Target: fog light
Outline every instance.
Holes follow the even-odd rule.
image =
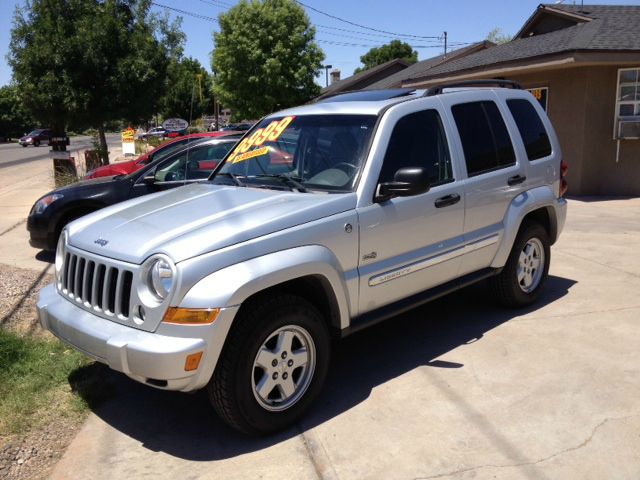
[[[192,371],[197,369],[201,360],[203,352],[198,352],[187,356],[186,358],[184,370],[187,371]]]

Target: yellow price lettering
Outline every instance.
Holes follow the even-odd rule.
[[[292,121],[293,121],[294,117],[292,116],[287,116],[280,121],[274,129],[274,130],[270,135],[268,139],[273,142],[277,140],[278,138]]]
[[[261,135],[260,138],[258,138],[254,144],[255,146],[259,146],[263,144],[269,137],[273,131],[277,126],[279,122],[277,121],[273,121],[263,130]]]

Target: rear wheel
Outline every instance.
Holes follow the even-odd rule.
[[[502,272],[492,279],[494,292],[497,300],[506,306],[517,307],[527,306],[533,303],[539,298],[546,282],[550,261],[550,244],[547,232],[539,223],[528,223],[523,225],[515,241],[511,252]]]
[[[329,336],[325,322],[318,310],[303,298],[287,294],[277,294],[250,303],[243,308],[228,338],[215,372],[207,388],[211,403],[222,419],[234,428],[249,434],[264,434],[285,428],[297,420],[309,406],[322,387],[328,368],[330,352]]]

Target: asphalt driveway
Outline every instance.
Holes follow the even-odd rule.
[[[547,291],[541,302],[528,310],[507,310],[493,306],[482,287],[473,287],[354,335],[337,346],[325,391],[306,418],[294,428],[275,436],[258,439],[240,436],[217,420],[203,394],[190,395],[152,390],[97,365],[103,376],[110,399],[97,407],[52,474],[54,479],[191,478],[218,479],[253,478],[392,479],[432,478],[565,479],[640,479],[640,294],[640,199],[620,200],[570,200],[568,223],[560,240],[552,249],[552,263]]]

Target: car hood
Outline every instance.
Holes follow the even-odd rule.
[[[165,253],[177,262],[291,227],[356,208],[356,194],[320,194],[274,191],[275,190],[207,184],[196,184],[151,195],[121,203],[86,216],[72,223],[69,228],[70,242],[73,246],[101,255],[133,263],[140,263],[152,254]]]

